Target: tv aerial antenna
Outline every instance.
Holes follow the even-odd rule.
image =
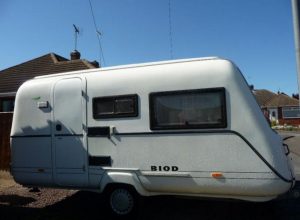
[[[75,47],[75,52],[77,49],[77,42],[78,36],[80,32],[78,27],[74,24],[73,23],[74,31],[74,37],[75,43],[74,41]]]

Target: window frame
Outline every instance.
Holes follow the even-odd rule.
[[[93,118],[96,119],[102,119],[117,118],[136,117],[138,116],[138,95],[136,94],[127,94],[125,95],[107,96],[98,97],[94,97],[92,101]],[[114,102],[114,106],[115,108],[116,101],[119,99],[132,99],[133,101],[133,112],[121,113],[104,114],[102,115],[96,114],[96,102],[102,99],[112,99]]]
[[[183,130],[190,129],[207,129],[222,128],[226,128],[227,126],[227,118],[226,97],[226,91],[224,87],[219,87],[215,88],[197,89],[185,90],[167,91],[157,92],[153,92],[149,94],[149,109],[150,129],[153,130],[172,130],[185,129]],[[186,125],[169,125],[163,126],[156,124],[155,117],[154,101],[156,97],[158,97],[162,95],[165,96],[169,96],[181,94],[200,94],[203,93],[220,93],[221,101],[221,114],[222,120],[220,123],[216,124],[208,124]]]

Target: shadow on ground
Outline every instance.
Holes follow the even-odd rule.
[[[23,206],[35,201],[37,201],[34,198],[21,196],[17,195],[0,195],[0,202],[3,204],[7,204],[9,206]]]
[[[194,200],[188,199],[182,199],[171,197],[152,197],[144,200],[138,214],[137,219],[171,219],[175,220],[184,219],[194,220],[203,219],[209,219],[214,220],[223,219],[252,219],[256,220],[263,219],[296,219],[300,219],[300,200],[286,200],[274,202],[264,203],[234,202]],[[77,192],[77,193],[53,205],[42,208],[29,208],[13,205],[0,205],[0,220],[11,219],[44,219],[42,220],[53,219],[57,220],[60,219],[111,219],[106,210],[104,200],[102,196],[96,193],[84,192]],[[5,198],[9,200],[10,198]]]

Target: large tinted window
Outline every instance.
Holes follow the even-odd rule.
[[[93,99],[93,117],[97,119],[98,118],[106,118],[125,117],[134,117],[138,115],[138,103],[137,105],[138,100],[137,95],[124,95],[120,96],[100,97],[98,97]]]
[[[226,117],[225,94],[225,88],[217,88],[213,89],[193,90],[178,91],[166,92],[150,93],[150,113],[151,129],[182,129],[205,128],[223,128],[227,126]]]
[[[300,118],[300,110],[298,106],[296,107],[283,107],[282,111],[283,115],[283,118]]]

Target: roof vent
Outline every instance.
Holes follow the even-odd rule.
[[[72,51],[70,54],[71,60],[76,60],[80,59],[81,55],[80,52],[79,52],[76,50]]]

